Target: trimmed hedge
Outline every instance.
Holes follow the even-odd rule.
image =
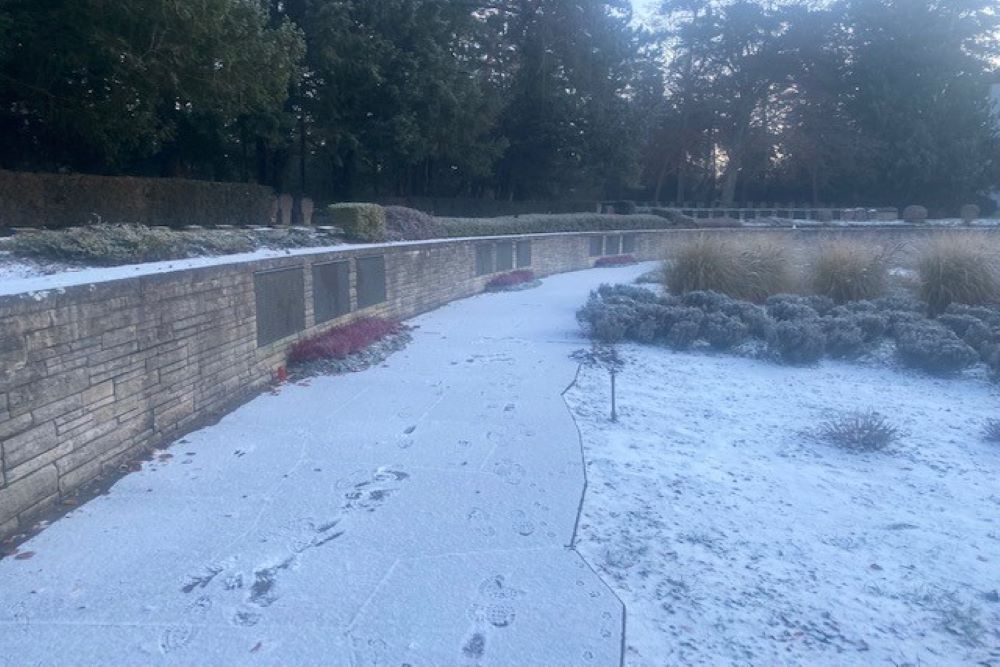
[[[331,223],[341,228],[347,237],[353,240],[365,242],[381,242],[386,240],[386,214],[384,209],[377,204],[363,203],[342,203],[329,206],[328,210]]]
[[[116,177],[76,174],[56,174],[0,171],[0,229],[13,227],[62,228],[97,222],[113,224],[132,223],[178,227],[189,225],[270,225],[274,209],[275,197],[270,187],[241,183],[222,183],[184,179]]]
[[[476,219],[472,218],[439,218],[442,235],[450,238],[566,232],[605,231],[675,228],[675,225],[666,219],[651,215],[619,215],[611,214],[580,213],[574,214],[540,215],[527,215],[511,217]]]

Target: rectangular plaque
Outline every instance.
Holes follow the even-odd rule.
[[[589,253],[591,257],[598,257],[603,254],[604,238],[599,235],[590,236],[590,248]]]
[[[532,254],[531,241],[518,241],[516,244],[516,252],[517,268],[530,267],[532,263]]]
[[[475,245],[475,270],[477,276],[487,275],[494,272],[493,265],[493,245],[490,243],[484,243]]]
[[[496,248],[496,271],[508,271],[513,269],[513,242],[498,242]]]
[[[315,323],[319,324],[341,316],[350,312],[350,270],[349,260],[316,264],[312,266],[313,288],[313,302]]]
[[[255,273],[254,278],[258,346],[264,346],[305,330],[305,309],[304,272],[302,268],[293,268]]]
[[[385,275],[385,260],[383,255],[360,258],[356,259],[357,282],[357,304],[359,309],[382,303],[387,299]]]
[[[623,236],[622,245],[622,252],[625,254],[632,254],[636,252],[637,242],[637,236],[634,234],[628,234]]]
[[[605,255],[617,255],[621,254],[621,243],[622,237],[619,235],[610,235],[606,237],[605,250]]]

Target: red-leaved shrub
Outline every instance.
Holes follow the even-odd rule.
[[[613,256],[602,257],[596,260],[595,267],[614,267],[634,264],[638,261],[631,255],[617,255]]]
[[[499,275],[491,279],[486,286],[486,290],[499,290],[517,285],[534,281],[535,277],[533,271],[529,270],[518,270]]]
[[[362,350],[368,346],[389,335],[403,331],[403,325],[398,321],[377,317],[367,317],[332,329],[320,335],[297,342],[290,348],[289,361],[295,363],[314,361],[324,359],[343,359]]]

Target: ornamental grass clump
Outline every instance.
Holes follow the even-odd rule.
[[[932,316],[945,311],[950,304],[983,305],[996,303],[1000,294],[1000,282],[997,275],[996,244],[984,243],[982,239],[947,235],[938,237],[929,243],[920,256],[917,263],[920,285],[919,289],[921,297],[926,303]]]
[[[756,302],[761,302],[771,295],[787,291],[792,281],[787,254],[784,248],[776,244],[760,243],[744,246],[734,241],[716,236],[702,236],[681,248],[672,259],[666,271],[666,283],[670,291],[678,295],[696,291],[713,291],[733,298]]]
[[[893,252],[884,248],[873,247],[854,240],[841,239],[827,244],[823,246],[812,268],[811,282],[813,291],[820,295],[824,295],[839,304],[855,301],[868,300],[882,297],[887,290],[889,262]]]

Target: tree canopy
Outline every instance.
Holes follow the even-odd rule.
[[[993,0],[663,0],[648,25],[637,23],[627,0],[0,0],[0,167],[253,181],[327,200],[418,195],[510,198],[628,198],[667,201],[804,201],[856,205],[919,203],[946,208],[980,197],[1000,184],[1000,139],[989,105],[989,84],[998,82],[1000,16]]]

